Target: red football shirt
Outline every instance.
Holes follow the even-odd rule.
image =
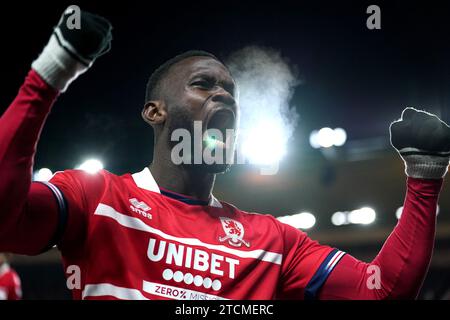
[[[16,300],[21,299],[22,295],[20,279],[17,274],[7,263],[0,264],[0,300]]]
[[[104,170],[96,174],[73,170],[56,173],[48,185],[59,199],[62,216],[60,220],[67,224],[62,240],[58,244],[72,283],[76,284],[74,269],[79,271],[79,285],[72,290],[75,299],[264,299],[294,299],[313,298],[344,253],[330,247],[321,245],[299,230],[278,221],[272,216],[245,212],[213,197],[206,203],[159,188],[149,169],[145,169],[139,173],[117,176]],[[64,217],[66,210],[69,216]]]

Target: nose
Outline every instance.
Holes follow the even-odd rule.
[[[218,89],[216,93],[212,96],[211,100],[214,102],[222,103],[224,104],[235,108],[236,104],[236,101],[232,95],[227,91],[221,88],[219,89]]]

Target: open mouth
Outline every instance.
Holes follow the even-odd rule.
[[[207,139],[210,141],[226,143],[227,135],[227,130],[234,130],[228,133],[230,136],[234,131],[236,125],[236,121],[234,113],[230,110],[226,109],[220,109],[212,114],[208,121],[206,129],[208,130],[208,135]],[[221,136],[216,134],[213,129],[218,130],[221,134]]]

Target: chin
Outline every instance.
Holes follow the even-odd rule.
[[[205,164],[204,166],[206,171],[210,173],[217,174],[221,174],[225,173],[229,171],[231,167],[231,165],[227,164],[215,164],[207,165]]]
[[[199,173],[221,174],[228,172],[230,170],[231,166],[230,164],[199,164],[195,165],[187,165],[191,171],[193,171]]]

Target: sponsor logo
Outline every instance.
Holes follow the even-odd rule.
[[[219,296],[182,288],[144,281],[143,284],[143,291],[151,294],[163,297],[179,300],[229,300]]]
[[[154,262],[165,261],[166,264],[192,269],[203,272],[208,272],[212,275],[223,276],[227,276],[231,279],[235,279],[236,266],[239,266],[239,260],[213,253],[208,252],[203,250],[167,241],[150,238],[147,255],[150,260]]]
[[[133,199],[129,199],[130,204],[130,209],[134,212],[139,214],[140,215],[149,219],[152,219],[152,213],[151,215],[148,211],[152,210],[150,209],[152,208],[145,203],[145,202],[137,200],[136,198],[131,198]]]
[[[243,243],[246,247],[250,247],[250,242],[243,240],[244,234],[244,229],[243,225],[239,222],[235,220],[225,217],[220,217],[221,222],[223,229],[225,233],[225,236],[219,237],[219,241],[222,242],[228,241],[229,244],[236,247],[240,247]]]

